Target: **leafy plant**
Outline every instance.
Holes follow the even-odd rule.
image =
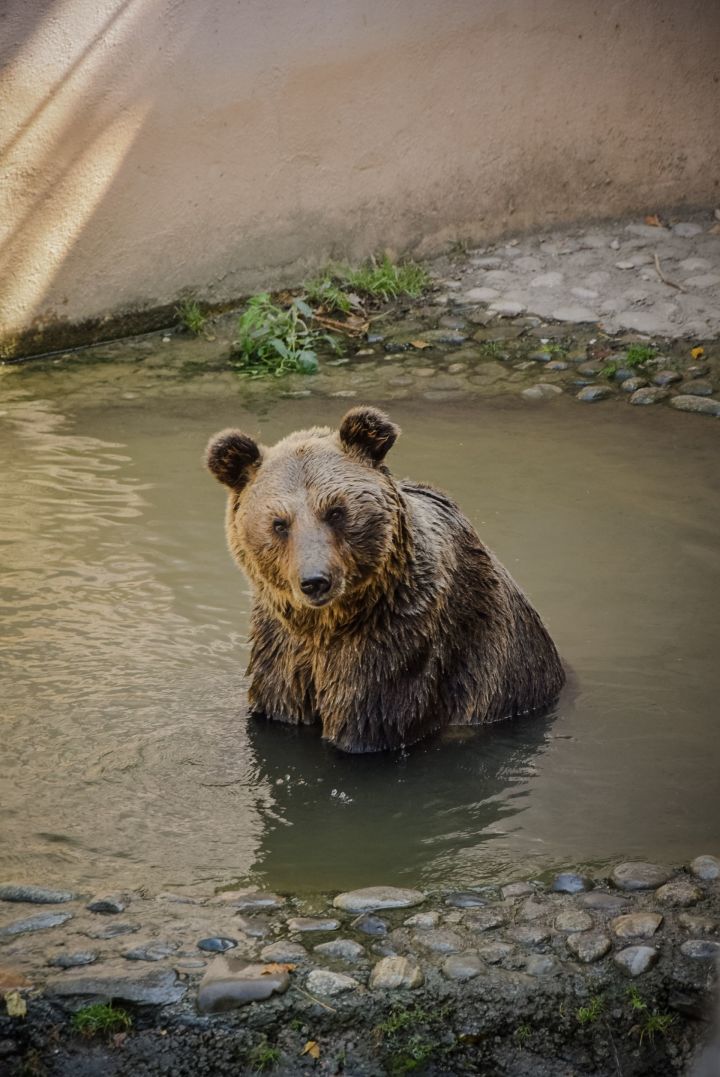
[[[386,301],[404,294],[414,298],[420,295],[429,282],[428,274],[422,266],[412,262],[395,266],[386,254],[379,263],[373,259],[366,266],[359,269],[346,271],[345,281],[348,285],[370,296],[380,298]]]
[[[238,322],[238,337],[233,346],[236,367],[254,377],[268,375],[281,376],[291,372],[314,373],[318,367],[317,350],[322,344],[338,353],[341,349],[336,337],[312,327],[313,312],[304,300],[296,297],[286,309],[274,304],[269,294],[263,293],[251,298]]]
[[[73,1030],[88,1038],[104,1033],[109,1035],[120,1032],[127,1031],[132,1025],[132,1019],[126,1011],[120,1008],[115,1008],[110,1004],[97,1003],[82,1008],[73,1014],[71,1021],[71,1026]]]
[[[176,313],[180,320],[187,330],[195,335],[199,335],[202,331],[207,321],[207,316],[202,310],[199,304],[196,300],[189,298],[185,298],[176,308]]]
[[[343,313],[349,313],[352,306],[351,299],[343,289],[342,278],[337,271],[330,266],[320,275],[305,283],[304,288],[304,295],[306,300],[324,308],[328,311],[339,311]]]
[[[657,353],[657,349],[653,346],[633,344],[627,348],[626,354],[624,362],[627,367],[633,369],[644,365],[654,359]]]
[[[529,1024],[523,1024],[517,1027],[514,1031],[514,1038],[522,1047],[528,1040],[533,1032]]]
[[[604,1001],[602,996],[593,996],[590,1000],[587,1006],[580,1007],[577,1011],[576,1016],[578,1023],[582,1025],[591,1024],[597,1021],[602,1015],[604,1011]]]
[[[266,1072],[273,1069],[277,1064],[281,1057],[281,1053],[278,1047],[269,1045],[266,1038],[258,1044],[249,1052],[248,1061],[253,1068],[253,1072],[259,1073]]]
[[[667,1013],[662,1013],[656,1009],[650,1010],[648,1004],[644,1001],[635,987],[631,985],[627,991],[630,1005],[639,1015],[639,1023],[635,1029],[639,1034],[639,1042],[641,1046],[646,1038],[653,1044],[656,1034],[666,1035],[669,1029],[675,1020],[675,1015]]]

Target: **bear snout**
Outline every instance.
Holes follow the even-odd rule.
[[[331,579],[326,573],[318,573],[305,576],[300,579],[300,588],[303,594],[307,596],[313,602],[327,599],[326,598],[332,583]]]

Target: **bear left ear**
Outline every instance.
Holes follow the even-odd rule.
[[[253,439],[237,430],[230,429],[220,432],[211,439],[206,450],[206,466],[220,482],[236,491],[243,490],[261,463],[261,450]]]
[[[382,411],[369,407],[357,407],[349,411],[344,417],[339,429],[340,442],[347,451],[355,451],[367,458],[374,464],[379,464],[393,445],[401,430]]]

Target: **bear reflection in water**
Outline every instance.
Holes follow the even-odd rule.
[[[293,433],[272,447],[263,447],[238,430],[226,430],[212,438],[207,451],[208,469],[228,488],[226,531],[231,552],[254,586],[249,699],[252,712],[293,724],[321,724],[323,737],[348,753],[405,747],[445,727],[481,724],[546,709],[557,697],[565,679],[558,654],[538,614],[450,497],[424,484],[393,479],[384,461],[400,430],[382,413],[367,406],[348,411],[337,431],[320,427]]]

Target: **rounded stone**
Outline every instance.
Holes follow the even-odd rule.
[[[477,953],[467,952],[465,953],[451,956],[446,959],[442,966],[442,971],[448,979],[456,981],[466,981],[479,975],[487,968]]]
[[[335,907],[344,911],[358,913],[380,909],[405,908],[419,905],[425,901],[425,895],[417,890],[393,887],[376,886],[343,893],[336,896],[333,902]]]
[[[72,919],[73,914],[69,912],[55,912],[42,914],[6,924],[0,930],[0,938],[39,931],[59,926]]]
[[[48,965],[55,967],[66,969],[85,966],[95,963],[99,957],[95,952],[89,951],[77,951],[73,953],[61,954],[56,955],[48,960]]]
[[[218,1013],[241,1007],[252,1002],[265,1000],[273,994],[286,992],[290,982],[288,971],[283,969],[269,970],[266,965],[256,964],[245,964],[240,958],[220,955],[209,964],[199,986],[197,1003],[200,1013]]]
[[[340,925],[338,919],[330,918],[293,917],[288,919],[286,926],[289,931],[301,933],[306,932],[325,932],[337,930]]]
[[[592,891],[588,893],[580,895],[578,900],[584,907],[589,908],[601,913],[612,914],[626,908],[629,902],[628,898],[620,894],[613,894],[601,891]]]
[[[670,869],[661,865],[639,861],[635,862],[624,862],[616,866],[613,870],[610,877],[613,884],[619,889],[625,891],[633,891],[654,890],[668,881],[673,873]]]
[[[85,907],[90,911],[99,914],[118,914],[124,912],[128,904],[127,900],[123,895],[115,894],[108,894],[94,897]]]
[[[632,394],[641,389],[645,388],[648,384],[645,379],[638,377],[632,377],[622,382],[621,387],[622,391],[626,393]]]
[[[510,957],[515,953],[515,947],[507,943],[498,941],[487,943],[477,949],[477,953],[479,957],[488,964],[497,964]]]
[[[703,397],[707,397],[711,396],[714,390],[712,385],[709,381],[697,378],[685,381],[678,387],[681,394],[692,395]]]
[[[592,917],[587,913],[580,910],[567,910],[559,913],[556,917],[554,924],[556,930],[567,934],[579,932],[584,932],[592,930],[594,923]]]
[[[533,898],[528,898],[522,903],[517,912],[518,917],[522,920],[528,922],[537,920],[546,915],[548,911],[546,907]]]
[[[650,912],[639,912],[622,915],[612,921],[611,926],[615,935],[620,938],[648,938],[653,936],[663,922],[663,916],[659,914]]]
[[[373,968],[370,979],[370,988],[382,989],[415,988],[421,986],[424,981],[424,976],[421,969],[406,957],[398,956],[389,956],[381,959]]]
[[[274,963],[278,962],[283,963],[296,963],[304,960],[308,957],[306,948],[300,943],[282,940],[268,945],[261,949],[260,954],[262,961],[269,963]]]
[[[359,988],[360,984],[357,980],[350,976],[324,969],[315,969],[309,973],[306,982],[307,988],[311,993],[332,997]]]
[[[664,387],[682,381],[682,376],[678,372],[668,369],[658,370],[652,379],[653,383],[657,386]]]
[[[461,951],[464,947],[463,939],[455,932],[449,929],[431,929],[415,935],[415,941],[426,949],[436,953],[453,953]]]
[[[488,901],[487,897],[476,892],[466,891],[461,892],[455,892],[446,896],[445,900],[445,904],[457,908],[470,908],[481,907],[487,905]]]
[[[521,394],[525,399],[539,401],[552,399],[562,393],[561,387],[548,383],[538,383],[533,386],[524,389]]]
[[[594,385],[583,388],[576,396],[576,399],[582,402],[595,402],[606,399],[613,395],[612,391],[609,386]]]
[[[698,936],[717,933],[718,923],[712,916],[694,914],[682,912],[677,917],[678,924],[684,929]]]
[[[556,958],[551,955],[539,954],[531,954],[527,959],[524,970],[526,974],[536,977],[554,975],[560,971],[560,965]]]
[[[636,977],[648,971],[659,960],[659,953],[655,948],[641,945],[627,947],[614,954],[614,962],[627,974],[632,977]]]
[[[387,934],[389,927],[388,923],[380,917],[367,914],[363,914],[353,920],[350,926],[363,933],[372,936],[383,936]]]
[[[177,950],[177,944],[156,942],[143,946],[136,947],[124,952],[122,955],[126,960],[137,961],[157,962],[169,956]]]
[[[488,907],[490,908],[475,910],[464,918],[464,925],[470,930],[476,932],[484,932],[504,925],[506,921],[506,915],[500,909]]]
[[[687,879],[679,878],[670,881],[659,888],[654,897],[663,904],[671,907],[684,908],[697,904],[702,898],[702,892]]]
[[[550,932],[546,927],[539,925],[519,925],[512,928],[508,931],[508,935],[517,942],[526,945],[538,945],[548,940],[550,936]]]
[[[534,894],[535,890],[528,882],[515,882],[502,886],[500,892],[503,899],[512,899],[523,896]]]
[[[362,957],[365,953],[364,949],[360,944],[348,939],[335,939],[333,940],[319,944],[313,947],[314,952],[322,956],[333,958],[340,960],[355,961]]]
[[[55,890],[32,885],[10,884],[0,885],[0,900],[10,902],[20,902],[38,904],[53,904],[64,903],[75,900],[79,897],[76,893],[62,890]]]
[[[657,387],[645,387],[637,390],[630,395],[629,400],[630,404],[636,406],[645,406],[660,403],[668,397],[668,393],[665,389]]]
[[[611,948],[611,939],[603,933],[594,931],[570,934],[566,941],[568,947],[577,958],[584,963],[591,963],[599,960],[607,954]]]
[[[720,955],[720,942],[713,940],[707,940],[693,939],[685,942],[681,945],[680,951],[683,956],[693,959],[702,960],[712,960]]]
[[[422,930],[428,930],[437,927],[440,920],[440,914],[435,910],[430,912],[425,912],[417,913],[404,920],[404,926],[416,928]]]
[[[259,917],[246,916],[242,914],[237,914],[235,921],[236,927],[246,935],[252,938],[261,938],[266,936],[269,931],[269,925],[266,919]]]
[[[720,859],[711,855],[700,855],[693,860],[690,865],[690,871],[698,878],[705,881],[711,881],[720,878]]]
[[[223,953],[230,949],[237,947],[237,940],[225,937],[208,937],[198,941],[197,945],[199,949],[207,952],[218,953]]]
[[[592,886],[591,880],[586,876],[570,872],[564,872],[556,875],[551,885],[551,891],[559,893],[568,893],[572,894],[584,891],[590,890]]]
[[[587,376],[594,376],[600,373],[604,368],[603,362],[596,360],[588,360],[578,365],[577,370],[580,375]]]
[[[693,395],[681,395],[671,398],[670,405],[679,410],[718,417],[716,416],[720,416],[720,401],[710,399]]]

